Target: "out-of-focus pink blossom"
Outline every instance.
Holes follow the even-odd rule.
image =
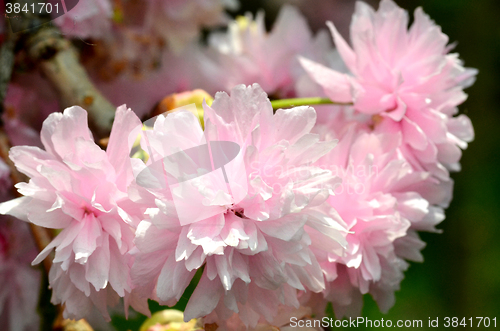
[[[30,261],[36,256],[37,252],[27,224],[17,221],[10,217],[1,216],[0,219],[0,319],[2,322],[2,328],[13,331],[24,331],[37,330],[39,326],[39,317],[36,311],[39,297],[41,278],[41,272],[30,265]]]
[[[231,23],[227,32],[214,32],[209,35],[209,45],[205,47],[198,43],[184,43],[181,49],[172,52],[164,45],[162,37],[152,32],[143,24],[122,26],[113,36],[94,47],[87,48],[95,53],[86,59],[85,64],[98,87],[110,101],[117,105],[125,102],[140,116],[149,113],[158,101],[170,94],[198,88],[202,88],[212,94],[222,90],[228,91],[237,84],[246,84],[259,83],[267,93],[283,96],[295,96],[300,88],[302,94],[310,90],[309,86],[317,84],[312,82],[298,62],[297,55],[302,55],[322,63],[329,64],[338,60],[338,55],[332,47],[330,37],[323,31],[313,37],[304,18],[294,7],[284,6],[271,32],[267,33],[265,29],[263,13],[258,14],[254,21],[249,13],[246,17],[241,17]],[[159,20],[158,25],[165,24],[165,20]]]
[[[329,0],[315,0],[312,5],[310,1],[304,0],[270,0],[266,2],[266,5],[274,7],[280,7],[286,4],[291,4],[297,7],[307,19],[311,27],[315,31],[324,28],[324,22],[330,20],[334,22],[339,31],[343,36],[347,36],[349,31],[349,26],[355,5],[355,1],[349,0],[337,0],[333,1]],[[367,3],[376,4],[377,0],[366,0]]]
[[[121,39],[123,34],[135,33],[143,38],[134,39],[137,45],[141,45],[144,37],[149,36],[154,39],[159,38],[168,49],[177,53],[183,50],[185,46],[195,40],[200,34],[202,29],[211,27],[220,26],[228,22],[228,16],[224,13],[226,9],[234,10],[238,8],[238,0],[142,0],[136,1],[114,2],[107,0],[86,0],[77,2],[75,7],[62,16],[57,17],[54,21],[63,33],[71,37],[90,38],[113,45],[112,39]],[[57,14],[53,10],[53,15]]]
[[[210,85],[205,82],[210,76],[202,76],[200,67],[205,65],[205,56],[201,57],[201,46],[197,41],[202,29],[221,25],[229,21],[224,9],[235,9],[239,4],[234,0],[147,0],[114,2],[112,6],[107,0],[92,0],[101,4],[82,4],[81,0],[76,8],[56,20],[63,20],[63,31],[82,38],[89,37],[93,39],[91,44],[85,44],[82,57],[83,63],[99,90],[116,106],[126,103],[141,117],[151,111],[156,103],[167,95]],[[111,5],[112,20],[107,9]],[[87,18],[81,23],[78,18]],[[96,29],[95,33],[89,28]],[[83,14],[78,12],[79,7]],[[72,17],[77,14],[77,18]]]
[[[152,131],[146,131],[145,138],[152,149],[150,159],[164,159],[163,168],[174,173],[181,171],[182,177],[190,180],[193,186],[182,186],[186,191],[179,191],[174,185],[167,189],[153,186],[154,181],[144,181],[148,194],[138,195],[138,199],[151,207],[147,211],[149,218],[141,222],[136,233],[137,256],[132,271],[134,281],[146,295],[167,304],[173,304],[180,298],[196,271],[204,265],[204,272],[185,310],[185,320],[205,316],[205,322],[221,325],[236,312],[244,325],[255,327],[260,317],[270,322],[278,313],[278,305],[299,307],[295,291],[306,289],[317,293],[324,289],[323,273],[310,247],[316,245],[334,255],[342,253],[345,233],[342,220],[333,212],[328,216],[329,206],[325,203],[330,191],[338,181],[331,173],[309,165],[333,148],[335,142],[320,143],[319,136],[309,133],[316,119],[315,111],[309,107],[300,107],[274,112],[264,91],[256,84],[252,86],[237,86],[228,94],[218,92],[211,107],[204,105],[205,133],[190,112],[175,112],[157,119]],[[188,151],[210,142],[235,142],[239,147],[239,151],[232,161],[224,165],[227,181],[207,183],[205,172],[195,166],[193,174],[187,170],[200,161]],[[183,223],[183,212],[195,214],[204,213],[206,218],[190,224]],[[183,197],[188,206],[196,201],[197,207],[179,209],[177,199]],[[170,155],[182,156],[182,165],[175,165]],[[319,239],[319,243],[311,243],[309,232]]]
[[[54,19],[54,23],[60,28],[62,33],[70,37],[87,38],[102,38],[108,36],[111,31],[112,25],[111,18],[112,20],[113,12],[112,3],[108,0],[81,0],[77,2],[76,6],[65,14]],[[55,7],[53,5],[52,16],[57,14]],[[60,14],[63,10],[63,8],[58,7]]]
[[[228,22],[228,18],[224,12],[226,8],[235,10],[238,6],[237,0],[213,0],[209,1],[205,0],[148,0],[146,5],[147,9],[145,15],[145,28],[162,37],[167,43],[170,49],[176,52],[181,51],[185,46],[199,35],[202,28],[218,26]]]
[[[4,102],[5,111],[2,115],[2,119],[4,123],[4,128],[9,138],[12,145],[21,145],[42,146],[39,133],[43,122],[48,115],[59,110],[59,105],[56,94],[48,82],[37,73],[31,73],[27,74],[15,74],[8,87],[6,96]]]
[[[46,228],[63,229],[32,263],[40,263],[55,247],[55,256],[49,277],[50,284],[53,289],[52,303],[65,305],[65,317],[83,318],[94,304],[107,319],[107,305],[111,299],[117,300],[121,297],[129,298],[133,287],[128,273],[133,260],[128,253],[133,246],[134,228],[138,221],[124,211],[120,204],[127,199],[127,186],[134,179],[128,155],[129,147],[127,140],[132,129],[140,126],[140,122],[134,113],[123,106],[118,109],[107,150],[103,151],[94,142],[87,124],[87,112],[78,106],[66,109],[64,113],[53,113],[45,121],[40,135],[45,151],[37,147],[25,146],[12,147],[10,156],[18,169],[30,178],[29,183],[17,183],[16,188],[25,196],[3,203],[0,207],[1,214],[9,214]]]
[[[457,170],[460,156],[460,148],[465,148],[467,142],[473,139],[472,126],[463,114],[456,120],[451,118],[456,112],[456,106],[466,99],[463,89],[473,84],[477,70],[464,68],[457,54],[449,53],[448,38],[434,22],[419,8],[415,11],[415,19],[410,29],[407,31],[408,18],[407,12],[398,7],[392,0],[382,0],[377,12],[363,2],[358,1],[351,25],[351,35],[352,47],[342,38],[333,25],[329,24],[337,48],[351,74],[343,74],[329,69],[319,64],[304,59],[302,63],[309,73],[323,88],[328,97],[337,102],[354,102],[354,108],[359,112],[374,116],[373,120],[375,128],[378,132],[402,132],[404,155],[415,169],[429,171],[436,177],[443,181],[449,180],[448,170]],[[450,121],[457,125],[453,134],[450,130]]]
[[[294,85],[299,76],[304,73],[297,60],[297,55],[304,55],[322,62],[327,53],[332,50],[331,44],[324,33],[319,33],[315,38],[310,30],[305,19],[295,7],[289,6],[283,6],[271,31],[266,33],[263,12],[259,12],[254,20],[251,14],[241,17],[230,23],[227,32],[215,32],[210,35],[206,63],[202,68],[210,79],[210,85],[203,88],[208,91],[229,90],[237,84],[247,84],[258,83],[267,93],[283,96],[295,96]]]
[[[158,65],[156,68],[146,67],[136,75],[131,71],[127,69],[123,72],[118,73],[116,76],[104,79],[99,76],[101,72],[98,67],[94,67],[90,64],[89,69],[92,73],[96,85],[99,89],[110,101],[116,105],[125,103],[133,109],[139,117],[143,117],[152,111],[156,104],[168,95],[193,89],[202,86],[210,86],[199,68],[204,65],[205,56],[200,46],[195,44],[187,45],[180,54],[176,54],[166,51],[160,54],[158,60]],[[135,56],[139,56],[142,51],[137,45],[133,49],[138,50],[123,62],[133,65]],[[110,69],[107,65],[105,69]]]

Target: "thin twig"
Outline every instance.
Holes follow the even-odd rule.
[[[351,106],[353,103],[343,103],[335,102],[327,98],[317,97],[309,97],[305,98],[282,99],[270,101],[272,106],[274,110],[281,108],[290,108],[300,106],[322,105],[325,104],[344,106]]]

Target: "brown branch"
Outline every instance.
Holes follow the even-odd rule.
[[[79,62],[78,53],[69,41],[65,39],[55,27],[49,26],[39,30],[27,39],[28,55],[37,63],[44,74],[54,86],[59,93],[62,105],[65,107],[78,105],[87,110],[93,131],[100,137],[108,136],[113,122],[116,108],[96,89],[83,67]]]
[[[19,39],[18,49],[26,50],[32,61],[39,66],[40,70],[44,74],[59,93],[62,107],[78,105],[87,110],[91,127],[100,139],[109,135],[116,109],[94,86],[84,68],[80,63],[78,53],[72,45],[53,24],[48,24],[51,16],[46,13],[21,12],[17,14],[19,19],[6,19],[15,27],[14,31],[20,31],[16,34]],[[35,4],[37,0],[16,0],[16,3],[20,3],[22,9],[26,3],[27,8],[31,8],[31,4]]]

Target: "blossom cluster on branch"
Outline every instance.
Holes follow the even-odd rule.
[[[246,330],[266,324],[283,325],[283,317],[306,311],[320,318],[331,301],[337,318],[360,315],[364,294],[370,293],[384,313],[392,307],[409,261],[423,261],[420,231],[436,232],[452,197],[453,182],[449,171],[459,171],[462,151],[475,138],[470,119],[456,108],[467,98],[463,90],[474,82],[477,70],[465,68],[439,27],[420,8],[416,10],[413,23],[408,30],[409,14],[390,0],[382,0],[378,10],[358,1],[350,28],[350,44],[328,23],[336,49],[332,47],[326,31],[313,35],[297,8],[284,6],[271,32],[265,30],[263,14],[242,16],[229,23],[227,32],[210,32],[207,45],[192,43],[199,27],[227,22],[221,8],[235,4],[225,1],[150,1],[145,8],[126,1],[116,9],[106,0],[95,0],[91,11],[82,7],[78,24],[63,16],[55,21],[65,33],[84,38],[102,38],[102,52],[85,62],[98,87],[114,101],[126,98],[127,106],[118,107],[106,150],[97,145],[88,126],[86,110],[76,106],[49,115],[42,125],[39,146],[14,146],[9,154],[17,169],[31,179],[15,185],[21,197],[0,204],[0,212],[49,229],[59,229],[57,236],[32,262],[37,265],[55,251],[49,277],[53,304],[64,304],[64,318],[84,318],[96,310],[110,321],[108,308],[123,300],[124,306],[148,315],[148,298],[171,307],[179,301],[192,281],[198,282],[184,312],[186,321],[197,317],[221,330]],[[200,87],[215,96],[212,102],[203,102],[202,111],[189,111],[189,107],[159,115],[143,124],[140,119],[165,94]],[[272,109],[270,98],[321,96],[331,101],[325,104]],[[15,109],[27,108],[20,85],[14,81],[5,103]],[[9,257],[4,233],[0,225],[0,260]],[[24,139],[10,116],[6,124],[19,142]],[[161,67],[143,69],[159,55]],[[126,72],[130,62],[141,72]],[[123,24],[125,28],[113,30],[113,24]],[[102,26],[90,24],[99,18]],[[148,34],[148,42],[137,37]]]

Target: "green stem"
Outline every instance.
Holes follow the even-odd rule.
[[[341,103],[332,101],[328,98],[314,97],[309,98],[299,98],[285,99],[275,100],[271,101],[273,109],[285,108],[289,108],[297,106],[312,105],[330,104],[339,105],[346,105],[344,106],[352,105],[352,103]]]

